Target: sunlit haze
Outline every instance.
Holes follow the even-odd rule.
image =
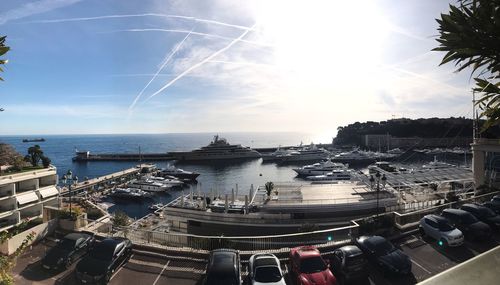
[[[431,0],[381,1],[358,0],[354,1],[238,1],[222,0],[200,1],[47,0],[33,1],[2,0],[0,4],[0,27],[11,49],[0,86],[1,107],[0,134],[70,134],[131,133],[283,131],[306,132],[327,143],[336,133],[337,127],[358,121],[375,121],[401,117],[413,118],[428,117],[470,116],[471,104],[470,81],[466,73],[453,73],[453,65],[438,67],[443,54],[429,51],[436,46],[437,24],[434,19],[448,9],[448,2]]]

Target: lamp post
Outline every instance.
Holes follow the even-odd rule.
[[[69,195],[70,207],[69,205],[70,212],[70,216],[72,216],[72,191],[71,187],[77,183],[78,181],[78,177],[73,175],[70,169],[62,178],[61,181],[63,184],[64,185],[68,187]]]
[[[376,194],[377,202],[376,210],[377,212],[377,218],[379,214],[379,200],[380,184],[382,184],[382,188],[385,188],[386,183],[387,179],[384,173],[381,178],[380,172],[377,171],[375,178],[371,175],[369,180],[370,182],[370,186],[373,191],[376,182],[376,190],[377,196]]]

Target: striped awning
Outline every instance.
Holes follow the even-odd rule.
[[[51,187],[46,187],[39,190],[40,194],[43,200],[49,197],[55,196],[59,194],[59,192],[55,186],[49,186]]]
[[[36,201],[38,201],[38,195],[33,191],[30,192],[21,194],[22,195],[17,195],[16,198],[19,205],[23,205]]]

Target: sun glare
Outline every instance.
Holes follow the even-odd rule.
[[[261,35],[265,40],[274,44],[275,65],[289,72],[290,79],[294,81],[298,78],[316,83],[332,82],[332,80],[352,77],[354,71],[370,72],[378,63],[383,40],[388,30],[382,16],[378,13],[376,8],[371,1],[359,0],[354,2],[350,1],[262,1],[258,7],[256,16]]]

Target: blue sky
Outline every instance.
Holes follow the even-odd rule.
[[[331,1],[247,1],[213,0],[208,1],[42,0],[36,1],[2,0],[0,4],[0,29],[12,49],[7,56],[9,61],[3,74],[5,82],[0,83],[0,103],[6,112],[0,113],[0,134],[162,133],[169,132],[293,131],[322,134],[329,140],[339,126],[357,121],[384,120],[394,117],[426,117],[471,116],[471,98],[469,73],[455,74],[453,66],[438,66],[443,54],[429,51],[436,46],[437,25],[434,19],[449,8],[446,1],[422,0],[394,1],[385,0]]]

